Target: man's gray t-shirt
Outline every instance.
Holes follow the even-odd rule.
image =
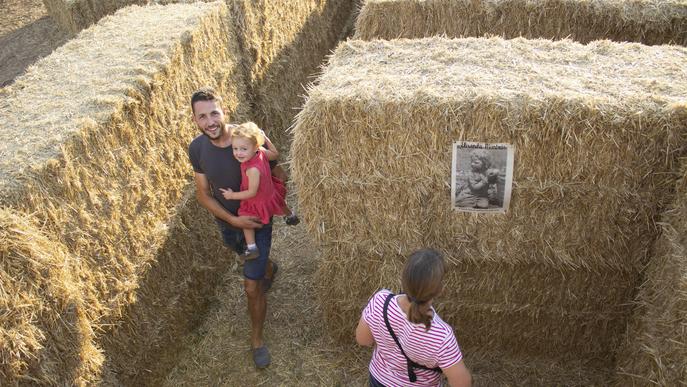
[[[240,191],[241,178],[240,163],[234,158],[232,147],[230,146],[223,148],[213,145],[207,136],[201,134],[193,140],[189,146],[189,156],[194,171],[205,175],[210,184],[213,197],[226,209],[236,216],[240,203],[238,200],[226,200],[221,193],[220,188],[230,188],[234,191]]]
[[[239,161],[234,158],[232,146],[224,148],[215,146],[206,135],[201,134],[194,139],[189,146],[189,157],[194,171],[205,175],[210,184],[213,197],[226,209],[236,216],[240,205],[240,200],[226,200],[221,193],[220,188],[230,188],[236,192],[240,191],[240,186],[242,177]],[[277,161],[270,161],[270,168],[276,167]],[[228,226],[226,222],[221,222]]]

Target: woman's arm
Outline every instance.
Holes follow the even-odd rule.
[[[447,378],[450,386],[453,387],[470,387],[472,384],[472,377],[470,372],[462,360],[457,363],[449,367],[442,369],[443,373]]]
[[[257,168],[253,168],[246,169],[246,175],[248,179],[248,189],[243,191],[238,192],[234,192],[230,189],[220,189],[225,199],[230,200],[246,200],[255,197],[257,193],[260,181],[260,174]]]
[[[362,316],[361,317],[355,332],[356,341],[359,345],[364,346],[371,346],[375,343],[374,338],[371,331],[369,326]]]

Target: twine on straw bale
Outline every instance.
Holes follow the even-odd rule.
[[[190,119],[189,95],[201,85],[213,85],[224,98],[224,106],[232,117],[246,119],[239,49],[227,21],[227,9],[223,2],[164,6],[128,7],[103,20],[34,65],[11,86],[0,91],[0,204],[32,214],[49,240],[59,240],[78,263],[73,274],[89,307],[88,325],[99,333],[92,343],[106,353],[106,368],[116,373],[120,383],[144,383],[153,370],[164,372],[157,359],[165,346],[190,326],[205,303],[213,284],[221,277],[222,257],[216,243],[208,243],[207,236],[217,234],[208,218],[201,229],[182,214],[199,209],[185,198],[192,197],[186,148],[198,131]],[[75,383],[70,370],[57,367],[51,377],[59,384]],[[185,243],[168,241],[170,235]],[[34,377],[31,369],[22,378]],[[89,380],[101,379],[94,373]]]
[[[338,48],[298,117],[292,149],[293,178],[298,188],[300,208],[308,228],[323,248],[324,262],[318,273],[321,299],[329,331],[342,341],[349,338],[362,306],[373,291],[383,286],[398,290],[399,269],[410,251],[427,245],[442,250],[450,264],[440,315],[454,324],[466,350],[481,348],[514,356],[544,355],[562,361],[597,360],[600,367],[609,367],[631,311],[630,303],[659,230],[655,223],[658,212],[673,200],[676,160],[686,152],[687,106],[685,102],[687,49],[678,47],[596,42],[585,46],[568,41],[433,38],[417,40],[346,42]],[[513,195],[509,212],[502,216],[452,212],[450,198],[451,143],[459,140],[516,145]]]
[[[687,4],[679,0],[620,1],[606,0],[593,2],[576,0],[567,1],[553,0],[525,1],[439,0],[366,0],[356,23],[355,38],[364,40],[404,38],[417,38],[441,35],[453,37],[501,36],[507,38],[525,37],[530,38],[563,39],[569,38],[582,43],[606,39],[622,42],[629,41],[652,45],[669,44],[687,45]]]

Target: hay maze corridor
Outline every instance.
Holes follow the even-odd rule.
[[[0,377],[0,385],[225,386],[365,386],[371,350],[354,345],[352,330],[367,296],[380,287],[395,288],[405,253],[428,244],[444,252],[450,266],[438,313],[454,327],[476,386],[687,385],[687,161],[687,6],[683,0],[572,2],[538,1],[373,0],[0,0]],[[240,264],[222,245],[212,217],[196,201],[186,146],[198,132],[189,117],[188,95],[200,85],[213,85],[220,91],[230,121],[256,121],[276,143],[291,174],[288,200],[304,220],[293,228],[276,219],[271,257],[281,266],[269,295],[264,336],[273,360],[267,370],[255,370],[249,349],[249,325]],[[517,144],[512,207],[502,216],[466,214],[449,209],[450,142],[465,140]]]

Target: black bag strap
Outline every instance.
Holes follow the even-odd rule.
[[[391,300],[396,294],[390,293],[387,297],[384,304],[383,309],[383,316],[385,324],[391,336],[403,355],[406,359],[407,363],[407,369],[408,375],[410,382],[416,382],[417,378],[413,368],[418,368],[432,371],[442,373],[441,367],[430,368],[414,362],[407,356],[405,352],[401,346],[399,341],[397,337],[393,331],[388,319],[388,307]]]

